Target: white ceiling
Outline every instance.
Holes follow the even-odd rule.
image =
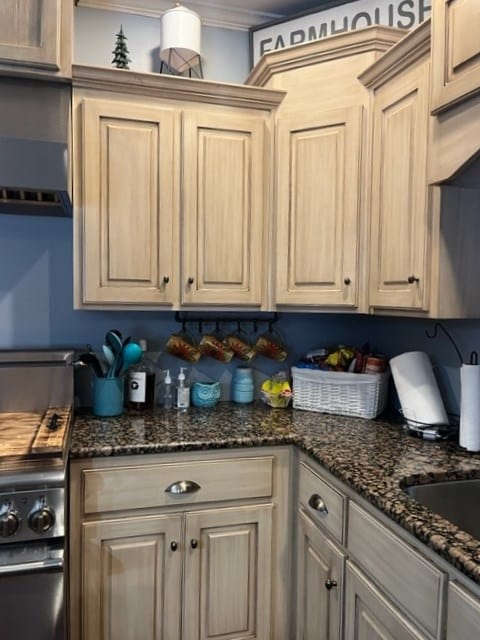
[[[228,28],[246,30],[251,27],[274,20],[281,19],[309,9],[319,8],[323,4],[331,4],[331,0],[185,0],[182,4],[198,13],[205,25]],[[78,6],[132,13],[152,17],[160,17],[165,10],[175,6],[175,0],[74,0]]]

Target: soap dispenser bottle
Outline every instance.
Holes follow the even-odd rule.
[[[163,405],[165,409],[172,409],[173,407],[172,381],[169,370],[166,370],[165,374],[164,383]]]
[[[178,376],[177,397],[177,408],[182,409],[187,409],[190,405],[190,389],[185,383],[185,375],[184,370],[185,368],[181,367],[180,372]]]

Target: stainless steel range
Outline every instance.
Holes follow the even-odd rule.
[[[66,532],[66,472],[69,429],[72,420],[73,394],[73,351],[0,351],[0,616],[2,635],[20,640],[62,640],[66,638],[64,565]]]

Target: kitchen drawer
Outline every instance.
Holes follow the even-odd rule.
[[[347,546],[350,553],[357,563],[368,573],[375,583],[381,585],[383,590],[408,614],[415,619],[418,625],[434,637],[439,637],[441,620],[441,602],[446,580],[446,576],[377,520],[351,501],[349,507],[348,537]]]
[[[84,514],[162,507],[175,505],[268,497],[272,495],[273,457],[266,457],[222,459],[168,463],[130,465],[81,470],[81,499]],[[196,491],[182,494],[165,492],[168,486],[183,481],[195,482],[200,487]]]
[[[343,528],[345,499],[340,493],[318,475],[313,469],[302,461],[299,466],[299,502],[314,521],[323,527],[339,542],[343,542]]]

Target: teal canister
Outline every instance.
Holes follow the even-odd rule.
[[[253,370],[248,367],[238,367],[235,371],[232,382],[232,400],[237,403],[251,403],[254,399],[254,385]]]

